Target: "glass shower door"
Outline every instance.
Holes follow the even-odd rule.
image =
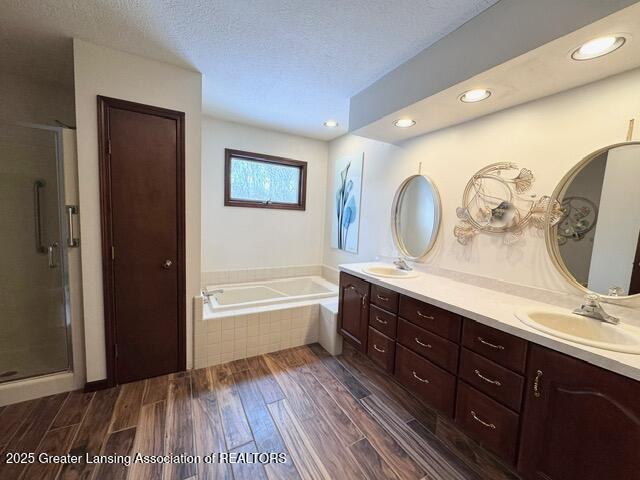
[[[59,132],[54,129],[0,123],[0,382],[11,381],[70,369],[70,358],[65,243],[62,161],[59,157]]]

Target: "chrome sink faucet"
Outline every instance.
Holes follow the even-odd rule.
[[[413,269],[406,262],[403,258],[399,257],[398,259],[393,262],[396,267],[401,270],[407,271],[411,271]]]
[[[583,304],[574,310],[573,313],[595,319],[607,323],[616,325],[620,322],[619,318],[610,315],[605,312],[600,302],[600,297],[595,294],[587,294],[584,298]]]

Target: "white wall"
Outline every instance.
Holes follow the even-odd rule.
[[[202,271],[208,271],[246,268],[320,264],[322,257],[322,250],[328,146],[326,142],[224,121],[204,116],[202,127]],[[307,162],[307,194],[305,211],[297,211],[224,206],[224,148],[229,148],[290,158]]]
[[[536,178],[533,190],[541,195],[552,193],[557,183],[568,170],[583,157],[601,147],[624,140],[629,119],[640,113],[640,96],[638,92],[640,68],[611,78],[419,137],[396,146],[351,135],[344,136],[330,142],[327,186],[333,185],[334,163],[338,157],[364,151],[364,165],[359,254],[353,255],[330,248],[330,228],[325,228],[324,263],[335,267],[341,263],[372,260],[378,255],[396,255],[389,227],[390,210],[395,189],[405,177],[418,172],[418,164],[422,161],[422,171],[432,178],[441,193],[443,219],[440,232],[433,251],[426,259],[426,263],[448,269],[496,278],[510,282],[546,288],[570,290],[569,285],[557,272],[549,259],[541,232],[530,229],[521,241],[511,246],[504,246],[501,236],[479,235],[467,246],[458,245],[452,233],[457,220],[455,210],[460,204],[463,190],[470,176],[482,167],[500,161],[516,162],[521,166],[532,170]],[[332,210],[327,207],[325,217],[328,226],[332,220]],[[331,205],[332,192],[327,193],[327,206]],[[469,107],[460,103],[459,108]]]
[[[13,122],[17,121],[55,126],[54,120],[58,120],[68,125],[75,126],[74,97],[73,87],[45,81],[30,77],[1,73],[0,78],[0,118]]]
[[[201,142],[201,77],[199,73],[91,44],[74,38],[75,99],[77,128],[79,185],[81,221],[83,293],[87,362],[87,382],[106,378],[101,252],[98,155],[97,109],[96,95],[103,95],[186,112],[186,243],[187,335],[187,365],[191,366],[192,297],[199,294],[200,276],[200,164]]]

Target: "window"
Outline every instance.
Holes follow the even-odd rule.
[[[225,206],[235,206],[265,208],[305,210],[306,194],[306,173],[307,163],[301,161],[261,154],[225,149]]]

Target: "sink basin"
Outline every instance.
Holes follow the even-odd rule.
[[[515,315],[523,323],[535,329],[546,333],[550,335],[578,343],[612,351],[635,354],[640,354],[640,329],[626,324],[611,325],[597,320],[564,311],[546,310],[519,310]]]
[[[363,272],[374,276],[388,278],[414,278],[419,275],[416,271],[409,271],[401,270],[395,267],[381,265],[383,266],[372,266],[364,268]]]

